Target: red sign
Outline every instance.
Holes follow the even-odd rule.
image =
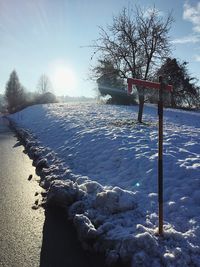
[[[136,85],[142,86],[146,88],[149,88],[160,89],[160,85],[162,84],[156,82],[152,82],[144,80],[136,79],[132,78],[128,78],[127,80],[128,86],[128,94],[131,94],[132,90],[132,86],[133,84]],[[165,88],[163,89],[170,91],[170,93],[173,89],[172,85],[165,85]]]

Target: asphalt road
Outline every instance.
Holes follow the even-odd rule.
[[[41,208],[33,211],[32,207],[37,199],[34,192],[39,192],[41,190],[36,180],[38,178],[35,173],[35,170],[30,160],[27,155],[23,153],[23,148],[19,143],[14,135],[0,118],[0,266],[13,267],[34,267],[40,265],[40,255],[42,240],[43,225],[45,219],[44,212]],[[32,180],[28,182],[28,177],[32,174],[33,176]]]
[[[74,228],[67,220],[63,212],[59,209],[53,210],[47,210],[46,212],[41,208],[34,210],[32,207],[38,198],[34,193],[42,191],[37,181],[39,178],[35,173],[35,169],[32,165],[32,161],[28,157],[23,151],[24,149],[17,140],[13,133],[8,127],[4,121],[0,117],[0,267],[79,267],[103,267],[104,263],[101,256],[93,254],[92,255],[82,249],[77,239],[76,233]],[[34,175],[31,180],[28,179],[30,175]]]

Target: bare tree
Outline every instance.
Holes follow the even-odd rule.
[[[144,79],[152,79],[155,69],[158,65],[170,52],[169,41],[169,31],[173,20],[171,14],[168,14],[166,18],[161,17],[159,13],[155,7],[150,10],[145,12],[140,8],[136,6],[136,11],[124,8],[118,16],[113,17],[113,23],[105,28],[100,27],[100,37],[96,40],[92,46],[94,49],[94,54],[99,53],[103,57],[112,62],[116,69],[118,69],[119,73],[122,78],[128,78],[128,77]],[[139,103],[138,122],[142,122],[145,90],[138,86],[137,88]]]
[[[38,91],[40,94],[44,94],[48,92],[51,92],[52,90],[52,85],[50,80],[48,76],[44,74],[42,74],[39,79],[37,87]]]

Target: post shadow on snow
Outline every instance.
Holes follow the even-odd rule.
[[[93,254],[83,250],[79,241],[77,237],[76,231],[71,223],[68,221],[64,212],[61,208],[51,208],[46,208],[45,215],[45,220],[43,228],[43,238],[41,251],[40,258],[40,267],[100,267],[104,267],[105,265],[103,257],[101,255]]]

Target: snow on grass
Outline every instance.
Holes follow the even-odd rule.
[[[144,119],[146,123],[142,125],[135,123],[137,112],[137,107],[113,106],[89,104],[53,104],[32,106],[9,117],[23,130],[23,135],[26,140],[26,146],[33,157],[36,165],[41,167],[43,172],[42,186],[49,188],[48,203],[55,203],[66,207],[69,217],[73,220],[83,244],[86,248],[106,252],[108,264],[119,260],[132,262],[132,266],[200,266],[200,113],[182,111],[178,110],[165,110],[164,115],[164,237],[159,237],[157,233],[158,229],[157,160],[157,145],[158,141],[157,118],[157,109],[153,106],[146,106]]]

